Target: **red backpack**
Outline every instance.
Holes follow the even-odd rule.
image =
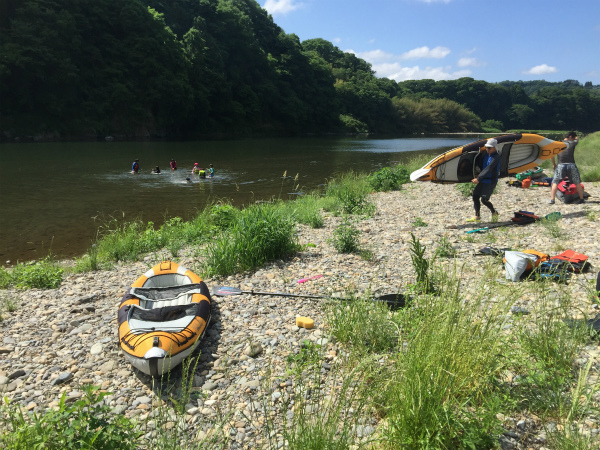
[[[577,194],[577,187],[575,183],[573,183],[567,179],[563,179],[558,185],[558,190],[564,194],[565,195],[572,195]],[[583,183],[582,186],[583,188]]]

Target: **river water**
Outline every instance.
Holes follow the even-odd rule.
[[[75,256],[83,254],[94,241],[98,228],[111,218],[152,221],[157,225],[174,216],[190,219],[210,201],[225,199],[236,205],[245,205],[255,201],[274,197],[288,199],[298,191],[308,192],[322,185],[335,174],[350,171],[369,172],[406,161],[417,153],[435,154],[477,140],[477,136],[463,137],[432,137],[381,139],[359,137],[264,139],[225,141],[165,142],[115,142],[25,143],[0,145],[0,263],[22,261],[44,257],[51,251],[56,256]],[[210,179],[193,178],[192,184],[183,184],[196,161],[203,168],[213,163],[216,177]],[[141,171],[137,176],[130,173],[132,160],[140,159]],[[180,171],[170,172],[169,166],[170,159],[176,159]],[[157,164],[163,172],[156,176],[150,172]]]

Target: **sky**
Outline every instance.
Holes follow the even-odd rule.
[[[269,12],[275,22],[288,34],[295,34],[302,40],[322,38],[332,43],[344,52],[350,52],[369,62],[378,77],[385,77],[398,81],[417,79],[449,80],[466,77],[489,82],[544,80],[554,82],[573,79],[583,83],[590,81],[595,85],[600,84],[600,0],[433,0],[258,0],[259,4]]]

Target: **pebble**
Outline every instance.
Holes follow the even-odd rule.
[[[354,295],[397,293],[416,279],[410,256],[411,233],[426,246],[426,257],[432,254],[441,238],[447,239],[458,253],[466,299],[474,297],[469,281],[482,278],[487,257],[470,257],[485,245],[523,250],[529,247],[552,255],[569,248],[589,256],[595,271],[600,264],[598,224],[587,217],[600,216],[600,204],[595,200],[582,205],[547,204],[550,190],[513,188],[500,183],[491,200],[500,213],[500,221],[508,221],[516,210],[529,210],[541,216],[560,210],[565,220],[557,222],[565,237],[553,238],[541,224],[490,230],[487,234],[466,236],[465,219],[473,215],[471,198],[464,198],[453,185],[409,184],[401,191],[373,195],[378,211],[357,224],[373,257],[369,262],[354,254],[338,254],[329,241],[341,218],[326,214],[324,227],[315,229],[302,225],[297,226],[299,244],[311,244],[290,259],[271,262],[256,270],[230,276],[205,280],[210,289],[222,284],[246,290],[341,297],[350,289]],[[127,287],[157,262],[171,257],[167,250],[146,256],[142,261],[115,264],[112,270],[68,275],[58,289],[6,290],[6,294],[20,301],[15,312],[4,312],[0,340],[0,393],[36,413],[57,406],[63,391],[69,399],[80,398],[82,383],[97,385],[111,394],[104,399],[114,414],[155,420],[154,408],[165,403],[168,396],[183,389],[180,369],[171,372],[169,383],[159,383],[133,369],[123,356],[116,337],[118,304]],[[320,365],[323,372],[330,375],[342,350],[327,333],[322,300],[244,294],[237,296],[213,297],[213,319],[197,353],[200,357],[191,380],[191,396],[185,407],[188,435],[203,438],[211,435],[222,417],[228,417],[229,448],[250,448],[262,439],[272,406],[290,405],[276,420],[294,417],[295,381],[289,376],[287,358],[301,351],[304,341],[324,347],[326,356]],[[544,428],[521,417],[511,419],[503,417],[507,434],[500,435],[498,443],[504,449],[521,448],[523,436],[531,436],[527,448],[537,448],[546,441]],[[598,311],[589,299],[589,287],[596,272],[575,275],[568,285],[560,286],[574,301],[573,309],[593,317]],[[532,296],[517,297],[507,324],[536,309]],[[193,270],[199,263],[196,248],[182,249],[175,261]],[[371,439],[379,424],[364,422],[355,428],[356,437]],[[591,347],[578,357],[583,361],[600,357],[600,349]],[[600,198],[600,184],[585,183],[592,200]],[[309,317],[315,322],[312,329],[297,326],[296,317]],[[598,421],[585,425],[591,433],[598,433]],[[308,405],[306,411],[321,414],[319,405]],[[491,279],[506,281],[501,268]],[[451,268],[456,261],[446,258],[439,262]],[[276,432],[271,442],[286,445]],[[414,226],[419,217],[428,226]],[[322,275],[300,284],[296,281]],[[178,420],[174,417],[169,423],[174,427]],[[487,220],[485,207],[482,219]]]
[[[91,347],[90,352],[91,355],[96,355],[102,353],[103,348],[103,344],[99,342],[98,342]]]

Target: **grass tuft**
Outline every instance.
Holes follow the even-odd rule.
[[[53,260],[51,255],[40,261],[29,263],[19,263],[11,269],[0,268],[0,288],[6,288],[13,286],[20,288],[54,289],[61,285],[64,270],[57,264]]]

